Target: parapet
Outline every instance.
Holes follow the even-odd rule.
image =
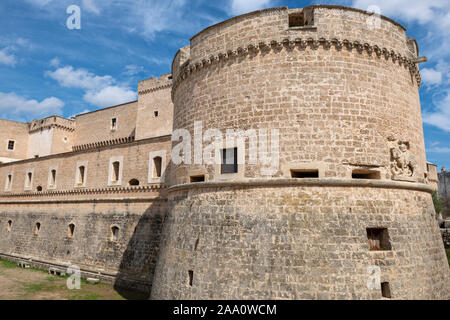
[[[73,120],[67,119],[57,116],[52,116],[39,120],[34,120],[28,123],[29,132],[31,133],[43,129],[58,128],[66,130],[73,132],[75,129],[75,121]]]
[[[140,95],[149,93],[158,90],[168,88],[170,88],[172,84],[172,74],[170,73],[168,74],[164,74],[159,77],[160,78],[156,77],[140,81],[138,84],[138,94]]]

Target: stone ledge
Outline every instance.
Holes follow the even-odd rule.
[[[289,179],[290,178],[281,178],[277,179],[250,179],[238,181],[222,182],[205,182],[176,185],[168,188],[168,192],[172,192],[187,189],[210,188],[237,187],[265,187],[288,186],[305,186],[334,187],[383,188],[388,189],[399,189],[412,190],[426,192],[431,194],[434,189],[430,186],[420,183],[416,183],[400,182],[388,180],[351,179],[321,178]]]
[[[134,198],[136,197],[131,198],[127,197],[128,198],[115,198],[93,199],[63,199],[57,200],[53,199],[45,200],[18,200],[4,201],[0,201],[0,205],[15,204],[51,204],[74,203],[131,203],[129,202],[136,203],[142,203],[160,201],[167,201],[167,197],[161,196],[156,197],[146,198]]]

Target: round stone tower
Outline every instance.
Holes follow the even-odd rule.
[[[263,10],[236,17],[205,29],[191,39],[190,47],[180,49],[173,62],[174,148],[180,147],[189,132],[193,146],[182,150],[183,161],[174,160],[168,171],[169,192],[168,209],[152,291],[152,299],[374,299],[384,298],[407,299],[448,298],[449,269],[435,216],[431,195],[432,189],[426,183],[426,162],[419,95],[418,47],[414,39],[407,37],[405,27],[385,17],[348,7],[316,5],[292,10],[285,7]],[[204,162],[205,146],[214,140],[216,144],[209,150],[220,159],[232,159],[226,164]],[[219,133],[225,138],[227,129],[244,132],[241,139],[229,139],[232,143],[220,144]]]

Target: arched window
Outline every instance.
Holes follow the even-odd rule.
[[[120,167],[120,162],[118,161],[116,161],[112,163],[112,173],[111,182],[113,183],[117,183],[119,179]]]
[[[118,241],[119,235],[119,228],[116,226],[112,226],[111,229],[111,241],[115,241],[114,242]]]
[[[68,234],[67,234],[69,238],[72,238],[74,234],[75,226],[73,223],[70,223],[68,226]]]
[[[55,186],[56,182],[56,171],[54,168],[52,171],[51,169],[50,176],[50,180],[49,187],[52,188]]]
[[[7,231],[10,232],[12,228],[12,220],[9,220],[7,224]]]
[[[132,186],[139,186],[140,184],[139,180],[135,179],[131,179],[129,182],[129,185]]]
[[[38,221],[35,225],[34,234],[36,236],[38,236],[40,229],[41,225]]]
[[[27,175],[26,186],[27,188],[31,188],[33,174],[32,172],[28,172]]]
[[[78,173],[77,184],[78,186],[82,186],[84,185],[85,177],[85,166],[80,166],[78,169]]]
[[[153,174],[153,178],[161,178],[161,176],[162,158],[158,156],[154,158],[153,159],[153,169],[154,167]]]

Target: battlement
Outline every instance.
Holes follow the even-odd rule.
[[[38,120],[34,120],[28,123],[29,132],[31,133],[37,131],[45,129],[58,128],[70,131],[74,131],[75,129],[75,121],[71,119],[67,119],[59,116],[51,116],[46,118]]]
[[[172,85],[172,74],[170,73],[168,74],[164,74],[159,77],[160,78],[156,77],[152,78],[143,80],[138,83],[138,91],[139,95],[145,94],[151,92],[161,89],[168,88]]]

